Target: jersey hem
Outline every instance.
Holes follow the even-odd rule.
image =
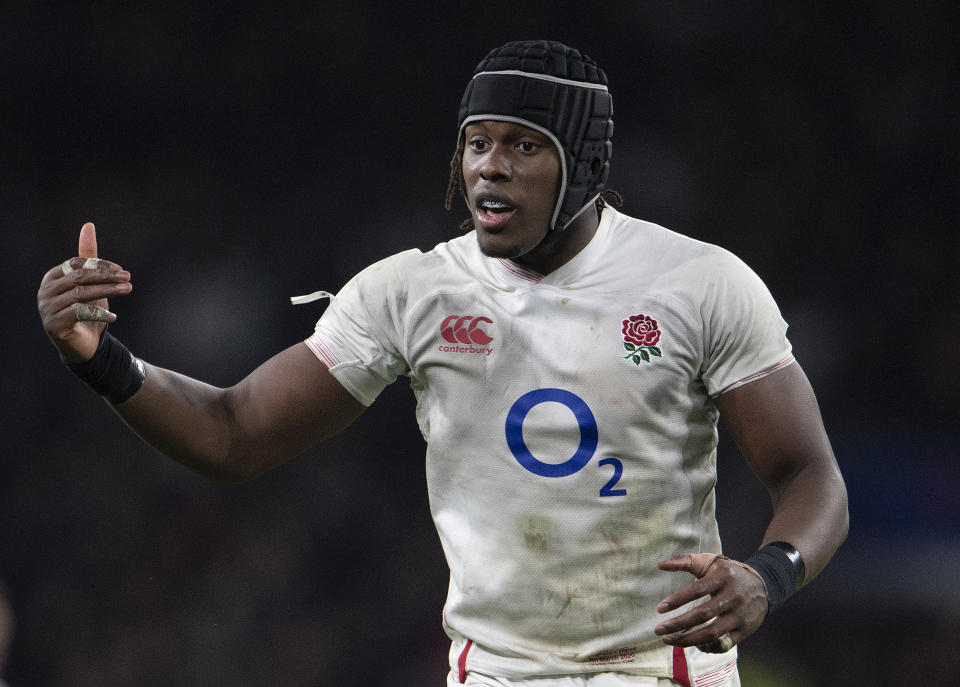
[[[645,649],[627,646],[599,652],[581,661],[547,653],[534,657],[528,652],[523,656],[508,656],[496,653],[446,627],[447,632],[451,637],[449,661],[452,674],[464,682],[468,673],[473,673],[512,680],[541,679],[570,676],[586,676],[612,672],[644,677],[672,679],[690,687],[704,687],[721,683],[737,669],[738,652],[736,648],[724,654],[705,653],[694,647],[685,649],[665,645],[661,648]]]

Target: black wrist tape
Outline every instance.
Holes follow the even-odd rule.
[[[745,563],[757,571],[766,585],[768,598],[768,614],[778,608],[802,585],[805,577],[805,568],[802,558],[796,548],[786,542],[778,541],[766,545],[751,556]]]
[[[100,340],[99,346],[91,359],[83,363],[76,364],[66,363],[68,367],[99,394],[115,405],[124,402],[140,388],[145,378],[145,370],[142,362],[133,356],[131,352],[111,334],[104,332]]]

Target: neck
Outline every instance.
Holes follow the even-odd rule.
[[[563,229],[550,231],[534,250],[513,260],[517,264],[545,276],[565,264],[580,252],[591,240],[595,234],[599,225],[601,213],[595,204],[579,215]]]

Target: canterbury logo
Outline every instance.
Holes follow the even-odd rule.
[[[445,317],[441,324],[441,336],[450,343],[475,344],[484,346],[492,342],[493,338],[486,333],[480,326],[484,324],[493,324],[492,320],[486,317],[452,315]]]

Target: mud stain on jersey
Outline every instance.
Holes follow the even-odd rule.
[[[550,518],[540,515],[527,514],[518,516],[515,521],[515,529],[523,544],[528,550],[538,553],[546,553],[550,545],[550,541],[553,537],[555,532],[555,524]]]

